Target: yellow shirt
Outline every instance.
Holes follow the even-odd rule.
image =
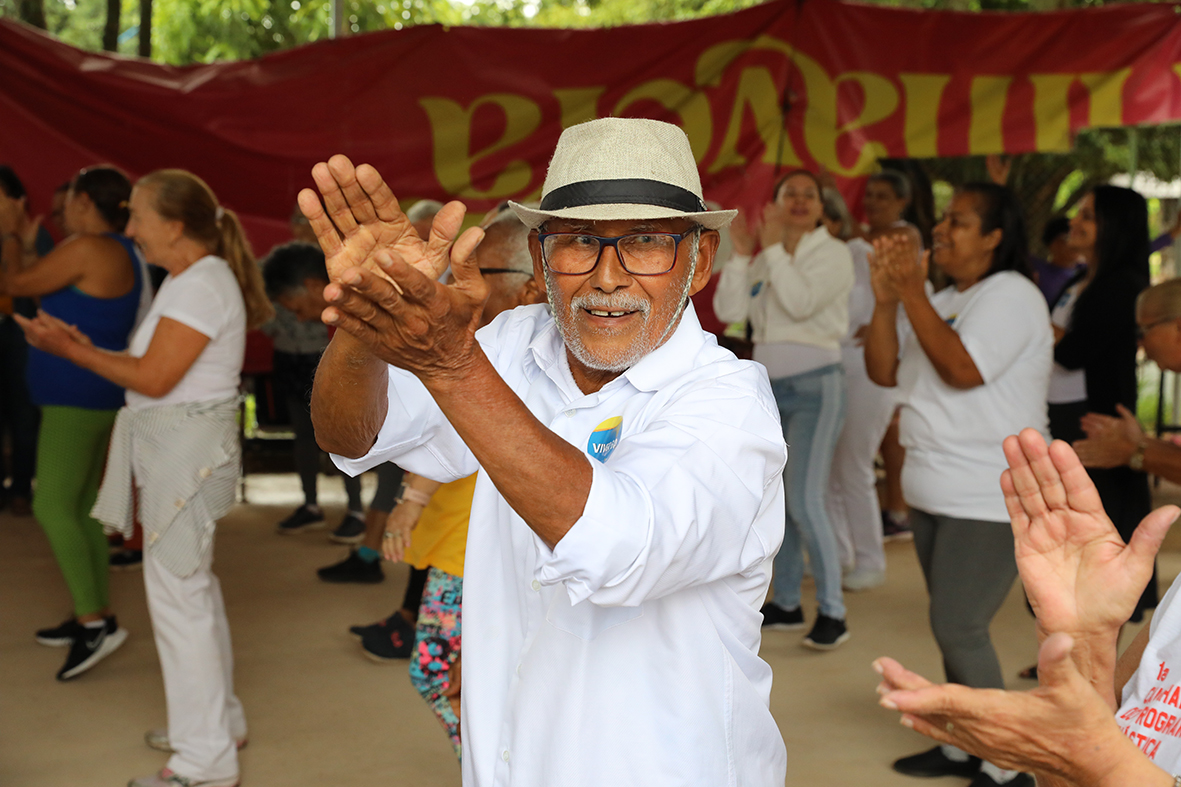
[[[425,569],[431,566],[452,575],[463,576],[465,550],[470,513],[478,472],[470,476],[443,485],[435,492],[412,533],[411,542],[403,558],[417,569]]]

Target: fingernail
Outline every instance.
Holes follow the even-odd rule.
[[[875,660],[872,664],[872,668],[879,674],[884,674],[884,668],[879,660]]]
[[[900,724],[905,727],[913,729],[914,725],[913,719],[909,716],[903,715],[900,719]]]
[[[362,279],[359,273],[354,273],[346,276],[346,283],[353,285],[357,285],[361,283]]]
[[[891,710],[898,710],[897,704],[892,700],[887,697],[883,697],[880,701],[881,706]]]
[[[322,321],[327,324],[335,324],[338,320],[337,316],[334,312],[330,312],[322,315]]]

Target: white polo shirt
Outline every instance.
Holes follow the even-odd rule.
[[[540,421],[587,454],[594,478],[583,514],[552,552],[508,505],[483,472],[476,483],[466,554],[464,592],[462,727],[464,785],[534,787],[720,785],[782,786],[787,752],[769,706],[772,670],[758,655],[762,606],[784,530],[783,470],[787,454],[766,372],[756,364],[738,360],[703,332],[690,304],[669,341],[596,393],[585,395],[575,386],[559,331],[544,305],[505,312],[476,335],[494,367]],[[369,455],[357,460],[333,459],[345,472],[356,473],[390,460],[412,472],[444,482],[478,471],[476,460],[416,377],[391,367],[388,416]]]

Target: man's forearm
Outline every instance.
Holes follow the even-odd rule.
[[[479,352],[461,374],[451,375],[446,379],[423,381],[444,414],[473,453],[482,468],[508,503],[549,547],[553,548],[582,515],[590,490],[593,473],[588,457],[538,420],[499,375],[483,353]]]
[[[346,332],[337,330],[318,364],[312,391],[311,414],[317,441],[323,450],[349,458],[358,458],[366,454],[373,445],[385,419],[388,407],[388,368],[386,363],[372,354],[366,346]]]

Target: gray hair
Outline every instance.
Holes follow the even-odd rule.
[[[1173,278],[1151,287],[1141,292],[1137,298],[1136,307],[1137,317],[1151,316],[1154,320],[1166,320],[1176,318],[1181,318],[1181,278]]]
[[[839,239],[847,240],[852,236],[854,227],[853,220],[846,203],[841,194],[833,188],[825,187],[822,192],[823,212],[825,217],[831,221],[840,222]]]
[[[502,211],[485,229],[485,239],[481,243],[495,243],[502,244],[504,248],[503,267],[531,276],[533,275],[533,262],[528,245],[529,228],[511,211]]]
[[[904,199],[909,203],[912,196],[912,190],[909,178],[903,173],[899,171],[890,169],[883,169],[882,171],[869,176],[868,182],[878,181],[883,182],[889,185],[897,198]]]

